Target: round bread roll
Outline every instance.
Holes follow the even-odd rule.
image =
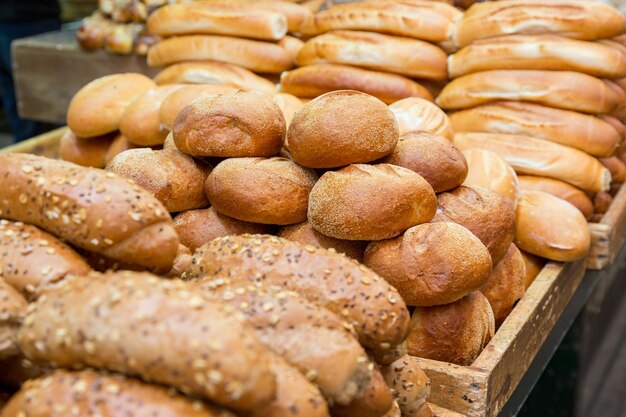
[[[311,168],[334,168],[356,163],[371,162],[388,154],[395,148],[399,136],[397,124],[392,113],[384,103],[372,96],[356,91],[342,90],[324,94],[304,105],[295,114],[288,131],[289,151],[294,161],[303,166]]]
[[[223,236],[247,234],[268,234],[272,231],[269,226],[261,224],[246,222],[229,217],[219,213],[212,207],[209,208],[190,210],[178,214],[174,219],[173,224],[181,243],[193,251],[206,243]]]
[[[328,63],[343,64],[404,75],[410,77],[441,80],[447,79],[447,54],[440,48],[430,43],[415,39],[386,35],[373,32],[351,31],[339,30],[320,35],[307,41],[299,52],[295,62],[299,66]]]
[[[409,306],[430,306],[451,303],[480,288],[486,282],[492,269],[491,258],[487,249],[468,229],[458,224],[448,222],[420,224],[407,230],[403,236],[379,242],[373,242],[369,244],[365,253],[364,264],[384,278],[395,287]]]
[[[522,191],[518,203],[516,213],[517,232],[515,242],[518,247],[530,253],[555,261],[568,262],[584,257],[589,249],[590,245],[590,234],[586,219],[577,208],[566,201],[544,192],[538,191]]]
[[[175,119],[182,109],[187,106],[190,102],[199,97],[206,96],[212,96],[227,93],[231,93],[238,90],[230,86],[213,84],[205,85],[192,85],[184,87],[172,93],[166,98],[162,102],[159,112],[159,118],[160,122],[166,129],[171,130]]]
[[[435,193],[446,191],[461,185],[467,176],[468,168],[467,161],[461,152],[445,137],[423,131],[406,133],[401,136],[395,149],[387,156],[380,161],[382,162],[407,168],[421,175],[432,187]]]
[[[611,181],[615,183],[623,183],[626,179],[626,164],[622,160],[615,156],[607,158],[600,158],[600,162],[610,171],[611,175]]]
[[[566,201],[578,208],[586,219],[590,219],[594,211],[594,207],[592,201],[586,193],[580,189],[572,185],[562,181],[545,177],[523,175],[519,177],[519,186],[520,190],[529,191],[541,191],[553,195]]]
[[[70,129],[67,129],[60,138],[58,151],[60,159],[74,163],[82,166],[99,168],[103,168],[106,164],[106,154],[113,141],[115,134],[108,134],[100,137],[84,138],[77,137]]]
[[[466,159],[468,167],[468,173],[463,185],[471,187],[477,186],[489,189],[499,194],[509,200],[514,206],[516,205],[519,188],[517,175],[511,166],[494,152],[478,149],[468,149],[462,152]]]
[[[471,365],[495,333],[495,322],[493,312],[486,297],[476,290],[458,301],[448,304],[430,307],[419,307],[414,310],[411,321],[411,329],[407,339],[408,351],[410,355],[465,366]]]
[[[419,365],[418,359],[409,355],[405,355],[389,365],[381,368],[385,380],[391,389],[404,417],[421,417],[419,413],[423,407],[427,407],[426,401],[430,395],[431,388],[431,384],[430,380],[422,370]]]
[[[433,103],[422,98],[416,97],[410,97],[395,102],[389,106],[395,117],[398,123],[400,135],[410,132],[419,131],[425,131],[440,135],[453,141],[453,133],[452,126],[448,117],[443,110]]]
[[[337,64],[319,64],[310,65],[281,73],[280,82],[280,91],[292,94],[298,97],[313,98],[328,92],[338,90],[356,90],[372,95],[385,103],[390,104],[407,97],[419,97],[433,102],[432,94],[424,87],[408,78],[399,75],[374,71]]]
[[[434,216],[436,209],[436,198],[432,187],[419,175],[408,169],[388,164],[369,165],[354,164],[337,171],[329,171],[323,174],[312,190],[309,199],[308,220],[315,229],[325,235],[339,239],[352,240],[378,240],[387,239],[400,235],[409,227],[430,221]]]
[[[525,262],[518,248],[513,244],[511,244],[503,259],[495,265],[491,274],[479,291],[487,298],[493,311],[496,327],[499,327],[510,313],[515,305],[524,294],[525,290],[524,282],[526,278]]]
[[[328,249],[332,248],[341,253],[362,263],[365,248],[368,243],[360,241],[352,241],[337,239],[324,235],[314,229],[312,225],[307,221],[302,223],[283,227],[278,233],[277,236],[306,245],[311,245],[316,247]]]
[[[276,93],[271,96],[274,101],[279,107],[283,114],[287,128],[290,125],[294,115],[303,105],[302,101],[298,98],[290,94],[284,93]]]
[[[186,153],[197,156],[226,157],[271,156],[277,154],[282,146],[286,131],[285,119],[279,106],[268,96],[262,93],[238,91],[231,94],[198,97],[183,108],[174,121],[172,132],[176,147]]]
[[[309,195],[317,179],[317,175],[312,171],[301,167],[290,160],[283,158],[276,157],[272,158],[235,158],[227,159],[218,164],[206,180],[205,191],[214,209],[223,214],[241,220],[255,223],[284,225],[299,223],[306,220]]]
[[[118,154],[127,150],[137,148],[138,146],[132,143],[123,135],[121,133],[117,133],[114,138],[106,152],[104,157],[105,161],[105,166]]]
[[[183,86],[179,84],[173,84],[158,87],[149,90],[135,99],[129,106],[124,113],[120,121],[120,132],[131,142],[137,145],[144,146],[150,146],[161,145],[170,131],[160,124],[159,113],[162,102],[171,94]]]
[[[609,210],[611,203],[612,205],[613,197],[609,193],[605,192],[599,192],[595,194],[593,201],[594,214],[604,214]]]
[[[525,264],[525,270],[524,285],[525,289],[528,289],[537,276],[538,276],[545,265],[546,264],[546,260],[538,256],[529,253],[522,250],[520,250],[523,259]]]
[[[505,198],[493,191],[480,187],[474,187],[460,186],[454,190],[439,194],[437,199],[439,207],[433,221],[443,221],[454,222],[464,226],[480,239],[490,252],[493,264],[497,264],[504,256],[515,236],[516,217],[514,206]]]
[[[74,96],[69,105],[67,113],[67,123],[71,130],[78,136],[87,138],[106,134],[118,130],[121,118],[126,109],[134,99],[148,90],[155,87],[154,82],[149,78],[141,74],[133,73],[123,73],[105,76],[92,81],[80,89]]]

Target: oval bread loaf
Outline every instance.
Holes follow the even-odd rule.
[[[507,199],[515,206],[517,201],[519,186],[518,176],[510,165],[503,159],[494,152],[480,149],[467,149],[463,153],[466,159],[468,167],[468,173],[463,185],[471,187],[481,187],[486,188],[499,194]]]
[[[402,415],[408,417],[420,417],[419,411],[426,406],[426,401],[430,395],[431,387],[430,380],[419,365],[418,359],[409,355],[405,355],[389,365],[381,368],[385,380],[391,389],[399,406],[402,411]]]
[[[202,96],[213,96],[221,94],[230,93],[237,91],[234,87],[226,85],[214,84],[203,84],[199,85],[191,85],[183,87],[172,93],[164,99],[159,110],[159,119],[161,124],[170,131],[173,127],[174,121],[182,109],[195,99]]]
[[[389,106],[395,117],[398,123],[400,136],[408,132],[425,131],[443,136],[450,140],[453,140],[453,132],[450,120],[444,111],[432,102],[418,97],[409,97],[395,102]]]
[[[594,212],[594,207],[592,202],[588,195],[583,191],[565,182],[551,178],[527,175],[523,175],[519,177],[519,184],[520,190],[529,191],[542,191],[567,201],[579,209],[586,219],[590,219]]]
[[[103,168],[106,164],[106,155],[115,135],[109,134],[99,137],[85,138],[81,138],[76,135],[69,129],[64,132],[59,141],[59,146],[58,151],[60,159],[74,163],[83,166],[88,167]]]

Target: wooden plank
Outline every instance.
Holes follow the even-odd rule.
[[[605,268],[607,265],[614,262],[617,255],[620,251],[626,238],[626,187],[621,187],[615,196],[611,205],[599,223],[592,223],[589,225],[592,239],[592,244],[590,252],[587,259],[587,269],[598,270]]]
[[[463,415],[446,409],[435,404],[429,402],[428,405],[432,413],[432,417],[464,417]]]
[[[58,158],[58,153],[59,141],[64,132],[69,128],[66,127],[63,127],[50,131],[27,140],[23,141],[11,146],[0,149],[0,152],[7,153],[7,152],[16,153],[30,153],[51,158]]]
[[[610,262],[611,240],[612,229],[610,225],[595,223],[590,223],[589,227],[591,238],[591,245],[586,262],[586,268],[593,270],[600,270],[607,266]]]

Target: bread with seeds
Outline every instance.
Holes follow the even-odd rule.
[[[270,353],[254,335],[254,331],[232,307],[209,299],[186,283],[176,280],[163,280],[151,274],[126,272],[104,274],[94,273],[65,280],[56,287],[48,287],[43,295],[35,302],[18,335],[19,346],[28,358],[37,362],[52,362],[61,367],[88,366],[139,376],[144,380],[174,387],[185,393],[205,398],[233,409],[251,410],[271,400],[275,394],[275,377],[270,368]]]
[[[103,255],[113,260],[166,272],[170,270],[178,248],[178,238],[172,225],[170,215],[162,204],[147,191],[112,173],[97,169],[81,167],[71,163],[28,154],[1,154],[0,159],[0,177],[5,185],[0,191],[0,217],[32,224],[41,228],[77,247]]]
[[[266,235],[240,235],[217,239],[201,247],[194,253],[192,264],[183,276],[189,279],[205,277],[230,278],[234,284],[246,285],[261,282],[295,291],[308,300],[318,304],[341,316],[353,326],[362,345],[367,349],[389,349],[401,343],[406,336],[409,317],[406,305],[393,287],[366,267],[333,250],[321,249]]]
[[[17,355],[19,351],[17,340],[17,333],[27,309],[28,303],[20,293],[11,286],[0,276],[0,360]]]
[[[422,370],[419,365],[418,359],[412,356],[405,355],[389,365],[381,368],[381,370],[386,382],[391,389],[404,417],[419,417],[421,409],[426,405],[426,402],[430,394],[431,386],[430,380]]]
[[[331,415],[334,417],[383,417],[392,408],[394,399],[390,390],[378,368],[374,368],[369,382],[362,391],[350,404],[344,405],[336,405],[331,408]]]

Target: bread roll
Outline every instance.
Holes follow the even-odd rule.
[[[295,67],[296,58],[298,54],[304,45],[304,42],[298,38],[290,36],[285,36],[284,38],[277,42],[277,44],[284,48],[290,55],[293,63]]]
[[[586,219],[590,219],[594,211],[594,207],[592,202],[585,192],[565,182],[550,178],[524,175],[519,177],[519,184],[520,190],[529,191],[542,191],[551,194],[568,202],[579,209]]]
[[[398,123],[400,135],[410,132],[421,131],[425,131],[440,135],[452,140],[453,138],[453,131],[448,116],[438,106],[427,100],[417,97],[410,97],[395,102],[389,106],[395,117]]]
[[[17,341],[17,334],[27,310],[28,303],[21,294],[4,280],[4,278],[0,277],[0,359],[12,357],[19,353],[19,349]]]
[[[297,224],[283,227],[277,234],[279,237],[306,245],[310,245],[318,248],[333,249],[357,261],[362,262],[364,253],[367,243],[362,241],[353,241],[337,239],[325,235],[315,230],[309,221]]]
[[[409,306],[427,306],[445,304],[455,301],[480,288],[486,282],[492,268],[489,252],[476,236],[463,226],[448,222],[424,224],[410,228],[402,236],[384,241],[370,243],[365,254],[364,263],[395,287]]]
[[[610,171],[611,175],[611,182],[619,183],[623,183],[626,179],[626,164],[616,156],[613,156],[608,158],[600,158],[600,162]]]
[[[280,80],[280,91],[292,94],[298,97],[313,98],[328,92],[338,90],[356,90],[372,95],[385,103],[390,104],[404,98],[411,97],[419,97],[430,101],[434,100],[429,91],[419,84],[409,79],[399,75],[373,71],[339,64],[319,64],[298,68],[291,71],[282,72]]]
[[[430,395],[431,385],[430,380],[420,368],[417,358],[409,355],[404,355],[403,357],[395,361],[391,364],[382,368],[382,372],[385,380],[391,389],[404,417],[420,417],[419,411],[426,406],[426,401]]]
[[[183,282],[160,279],[150,274],[124,271],[119,273],[93,274],[64,280],[58,287],[50,289],[34,303],[18,335],[19,344],[27,357],[38,362],[53,362],[60,367],[84,365],[140,376],[145,381],[169,385],[191,395],[196,395],[237,410],[251,410],[271,399],[275,393],[275,378],[269,366],[270,354],[254,335],[253,329],[224,304],[213,301]],[[157,339],[163,344],[154,344]]]
[[[483,187],[495,192],[506,198],[514,206],[516,205],[519,188],[517,175],[510,165],[494,152],[478,149],[467,149],[463,153],[468,165],[468,173],[463,185],[471,187]]]
[[[385,35],[373,32],[351,31],[332,31],[321,35],[307,41],[299,52],[295,63],[300,66],[329,63],[352,65],[369,69],[400,74],[410,77],[443,80],[447,79],[447,54],[435,45],[415,39]]]
[[[117,133],[114,138],[110,145],[105,154],[105,166],[118,154],[124,151],[131,149],[137,148],[138,146],[131,143],[123,134]]]
[[[198,97],[182,109],[174,121],[172,132],[176,147],[186,153],[197,156],[228,157],[269,156],[276,155],[283,144],[286,132],[285,119],[279,106],[268,96],[262,93],[238,91],[233,93],[213,96]]]
[[[186,61],[198,61],[213,60],[241,66],[255,72],[270,73],[279,73],[290,69],[294,65],[291,56],[287,50],[276,44],[267,42],[222,36],[202,35],[188,35],[169,38],[161,41],[149,50],[147,58],[148,65],[154,67],[165,66]]]
[[[390,388],[385,381],[379,369],[374,368],[369,382],[359,396],[354,399],[350,404],[344,405],[336,405],[331,408],[331,415],[334,417],[352,417],[356,416],[363,417],[384,417],[388,411],[392,408],[394,400]]]
[[[171,223],[171,218],[162,204],[148,192],[132,184],[113,173],[90,168],[84,168],[70,163],[27,154],[1,154],[0,159],[0,177],[6,181],[6,186],[0,189],[0,212],[2,217],[35,225],[66,241],[74,246],[106,256],[114,260],[166,272],[170,269],[178,247],[178,239]]]
[[[133,73],[123,73],[110,75],[99,78],[82,87],[74,96],[69,105],[67,113],[67,123],[69,127],[77,136],[86,137],[100,136],[118,130],[122,115],[131,102],[137,97],[155,86],[153,81],[141,74]]]
[[[294,115],[303,105],[302,101],[298,98],[290,94],[284,93],[277,93],[272,95],[272,98],[282,111],[287,127],[289,127]]]
[[[493,151],[510,164],[517,173],[549,177],[567,182],[586,191],[596,192],[610,189],[611,173],[597,159],[579,150],[529,136],[487,133],[456,133],[454,143],[460,150],[479,149]]]
[[[137,145],[144,146],[150,146],[161,145],[170,131],[160,124],[159,113],[162,102],[171,94],[183,86],[175,84],[170,85],[161,86],[149,90],[138,97],[130,104],[124,113],[120,121],[120,132],[131,142]]]
[[[524,251],[520,250],[523,259],[525,264],[525,269],[526,273],[524,279],[524,286],[527,290],[538,275],[539,275],[546,263],[546,260],[542,258]]]
[[[589,249],[590,245],[590,233],[585,218],[578,209],[566,201],[544,192],[538,191],[521,191],[516,213],[517,232],[515,242],[519,248],[530,253],[555,261],[568,262],[584,257]]]
[[[595,156],[608,156],[613,154],[622,141],[620,132],[613,127],[611,123],[594,116],[572,111],[557,109],[540,105],[528,103],[501,101],[456,112],[450,115],[450,120],[456,132],[484,132],[525,135],[543,139],[578,149]]]
[[[401,136],[399,141],[392,153],[381,160],[382,162],[407,168],[421,175],[431,186],[436,193],[452,189],[463,183],[467,175],[468,169],[467,161],[461,152],[445,137],[423,131],[418,131],[405,134]]]
[[[411,321],[411,330],[407,339],[409,355],[465,366],[470,366],[493,336],[495,331],[495,322],[493,312],[487,299],[478,290],[454,303],[430,307],[419,307],[414,310]]]
[[[421,176],[408,169],[388,164],[369,165],[354,164],[337,171],[329,171],[322,175],[311,191],[309,198],[308,220],[317,231],[325,235],[339,239],[352,240],[377,240],[388,239],[399,235],[412,226],[430,221],[436,212],[436,198],[432,188]]]
[[[299,223],[306,220],[309,195],[317,179],[317,175],[313,171],[300,167],[292,161],[284,158],[235,158],[227,159],[218,164],[206,180],[205,191],[214,209],[220,213],[244,221],[266,224],[278,224],[282,225]]]
[[[164,417],[168,416],[201,417],[235,417],[230,412],[212,407],[200,401],[193,400],[161,386],[144,383],[139,380],[116,374],[99,373],[88,369],[80,371],[57,370],[51,374],[26,382],[10,401],[2,412],[2,417],[41,416],[54,416],[69,415],[84,416],[101,414],[108,417],[143,416]]]
[[[576,72],[564,71],[520,70],[490,70],[466,75],[452,81],[443,89],[436,102],[441,107],[448,110],[469,108],[486,103],[501,100],[511,100],[526,101],[566,110],[571,110],[586,113],[610,113],[617,109],[618,105],[624,101],[626,93],[608,81],[599,79],[592,76]]]
[[[388,154],[394,149],[399,137],[397,124],[392,113],[383,102],[367,94],[358,91],[342,90],[327,93],[305,104],[295,114],[288,132],[289,151],[294,161],[303,166],[313,168],[334,168],[356,163],[370,162]]]
[[[189,279],[204,277],[228,278],[236,285],[249,285],[251,281],[274,285],[297,292],[308,300],[326,308],[345,319],[358,335],[360,343],[367,349],[391,350],[405,339],[409,317],[405,303],[392,286],[370,270],[347,257],[334,251],[307,246],[276,237],[264,235],[241,235],[217,239],[196,250],[192,264],[183,277]],[[304,269],[308,274],[301,274]]]
[[[60,138],[58,151],[60,159],[75,163],[75,164],[88,167],[102,168],[106,165],[105,160],[106,154],[113,140],[114,135],[108,134],[100,137],[86,138],[81,138],[75,135],[72,131],[67,129]]]
[[[460,76],[481,71],[511,69],[538,70],[574,71],[605,78],[618,78],[626,76],[626,48],[621,45],[614,45],[576,40],[549,34],[540,35],[513,35],[477,40],[449,57],[448,62],[448,70],[451,78],[456,78]]]
[[[609,193],[605,192],[599,192],[595,194],[593,201],[594,214],[602,214],[606,213],[609,209],[611,204],[612,204],[613,198]]]
[[[157,85],[172,84],[211,84],[226,85],[245,90],[254,90],[269,93],[274,92],[274,84],[244,68],[236,65],[213,61],[185,62],[172,65],[167,67],[157,74],[154,79]]]
[[[162,102],[159,112],[159,118],[160,122],[166,129],[171,130],[175,119],[182,109],[195,99],[204,96],[213,96],[228,93],[232,93],[238,90],[230,86],[222,85],[205,84],[201,85],[192,85],[184,87],[172,93]]]
[[[392,348],[383,350],[383,349],[374,349],[367,350],[370,358],[380,365],[388,365],[401,358],[407,354],[406,340],[400,344],[397,345]]]

